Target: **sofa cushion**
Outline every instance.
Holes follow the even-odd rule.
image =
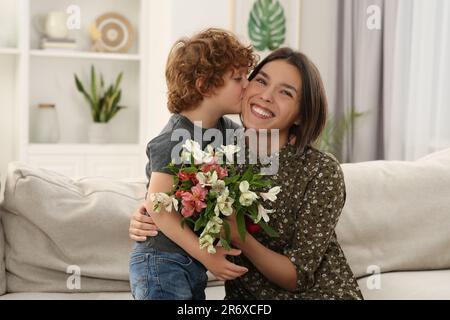
[[[0,295],[3,295],[6,291],[6,278],[5,267],[5,263],[4,248],[5,250],[4,234],[2,222],[2,216],[3,214],[2,209],[2,205],[0,202]]]
[[[378,275],[374,275],[359,279],[358,283],[363,295],[364,299],[369,300],[450,300],[450,270],[435,270],[432,271],[391,272]]]
[[[5,232],[6,248],[7,292],[39,291],[44,292],[94,292],[129,291],[128,270],[128,256],[133,243],[128,237],[129,216],[144,197],[146,184],[144,180],[131,182],[102,178],[85,178],[73,180],[59,174],[13,162],[9,167],[5,191],[3,224]],[[78,272],[81,276],[80,282],[76,281]]]
[[[450,217],[450,149],[430,155],[415,162],[385,161],[377,161],[342,165],[347,191],[347,199],[336,230],[339,241],[354,273],[358,277],[370,274],[374,268],[379,268],[380,272],[412,270],[450,269],[449,233]]]

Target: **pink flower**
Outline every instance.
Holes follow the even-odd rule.
[[[228,176],[228,172],[226,167],[223,167],[217,166],[216,170],[218,175],[219,180],[220,179],[224,179],[223,178]]]
[[[194,209],[195,209],[193,206],[193,202],[189,201],[187,201],[183,200],[182,203],[183,207],[181,211],[181,214],[186,218],[187,218],[191,217],[194,213]]]
[[[178,174],[178,178],[179,177],[181,181],[185,181],[190,179],[190,175],[189,174],[182,171],[181,170]]]
[[[223,179],[223,178],[228,176],[228,172],[226,167],[222,167],[213,160],[208,164],[204,164],[201,169],[202,172],[205,173],[212,171],[216,171],[219,179]]]
[[[204,202],[208,191],[206,188],[202,188],[201,185],[197,184],[197,185],[191,188],[191,192],[187,191],[183,193],[182,198],[182,205],[186,208],[185,213],[188,214],[192,215],[191,209],[192,210],[194,210],[199,213],[200,212],[205,208],[207,207],[206,203]]]

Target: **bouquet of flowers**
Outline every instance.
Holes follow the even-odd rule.
[[[240,151],[238,146],[232,145],[223,146],[216,150],[209,144],[204,152],[198,143],[192,140],[187,140],[181,153],[182,166],[176,166],[172,163],[167,166],[174,174],[173,189],[168,193],[157,193],[149,194],[154,206],[153,210],[158,213],[163,207],[167,212],[171,212],[173,207],[176,211],[181,211],[183,218],[182,225],[189,223],[195,232],[201,231],[199,239],[200,249],[207,248],[209,253],[216,253],[215,246],[218,240],[225,249],[230,250],[230,226],[225,218],[235,212],[238,232],[241,239],[245,240],[246,230],[253,233],[263,230],[269,235],[274,237],[279,236],[267,223],[273,210],[268,210],[263,207],[262,200],[274,202],[282,188],[278,186],[273,187],[267,192],[257,191],[271,186],[271,180],[265,179],[262,174],[254,174],[251,164],[243,174],[239,173],[233,163],[234,154]],[[229,161],[223,163],[224,157]]]

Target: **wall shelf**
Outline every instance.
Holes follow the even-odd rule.
[[[145,176],[144,169],[146,161],[145,146],[148,141],[143,119],[147,118],[148,111],[149,87],[147,73],[149,56],[146,52],[149,37],[148,18],[150,11],[149,1],[144,0],[1,0],[0,5],[0,15],[3,33],[0,39],[0,65],[2,72],[0,79],[9,93],[4,98],[0,98],[2,113],[12,120],[0,124],[17,127],[15,134],[8,139],[14,140],[13,146],[14,159],[35,166],[59,172],[72,177],[99,175],[115,178],[140,178]],[[90,69],[92,64],[96,67],[97,74],[102,73],[106,86],[113,84],[119,72],[124,72],[121,84],[122,97],[118,105],[125,106],[109,123],[109,144],[88,144],[88,133],[92,119],[89,107],[83,96],[77,91],[73,74],[77,74],[83,84],[90,90]],[[108,12],[116,12],[127,18],[134,30],[135,35],[133,44],[126,53],[91,52],[92,42],[89,32],[90,25],[100,16]],[[78,6],[82,13],[80,29],[69,30],[69,38],[76,40],[77,49],[40,49],[42,34],[36,24],[37,18],[44,17],[48,12],[57,11],[67,12],[67,8],[72,5]],[[59,127],[59,144],[45,144],[35,143],[38,139],[37,130],[48,125],[47,118],[38,117],[40,104],[53,104],[57,113],[57,120]]]
[[[0,48],[0,54],[15,55],[16,55],[20,53],[20,50],[16,48]]]
[[[44,57],[61,58],[84,59],[112,60],[131,61],[140,61],[141,59],[140,55],[136,54],[127,54],[109,53],[87,52],[80,51],[58,50],[31,50],[29,54],[33,57]]]

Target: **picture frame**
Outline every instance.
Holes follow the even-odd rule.
[[[251,13],[254,8],[255,3],[260,2],[259,5],[263,4],[266,1],[271,2],[271,5],[277,2],[280,4],[284,11],[285,23],[285,28],[284,41],[274,44],[275,46],[280,47],[287,46],[297,50],[300,50],[300,24],[301,0],[230,0],[230,29],[238,36],[240,40],[247,44],[252,44],[254,47],[256,52],[263,58],[269,54],[273,50],[260,43],[256,43],[251,38],[249,31],[249,22]],[[279,15],[279,9],[275,14],[275,15]],[[253,12],[254,16],[256,11]],[[263,46],[265,48],[261,50]]]

